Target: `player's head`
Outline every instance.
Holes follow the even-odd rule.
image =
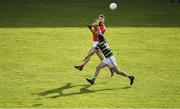
[[[105,41],[105,39],[103,35],[101,33],[98,37],[98,41],[101,42]]]
[[[98,18],[101,22],[102,23],[104,23],[105,17],[104,15],[99,15]]]

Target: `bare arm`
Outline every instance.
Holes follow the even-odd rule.
[[[101,32],[100,28],[98,27],[100,26],[90,25],[87,24],[87,26],[90,30],[92,33],[93,34],[97,35],[98,36]],[[94,31],[92,27],[97,28],[97,31]]]
[[[96,19],[91,25],[87,24],[87,26],[93,34],[97,35],[97,37],[100,33],[101,35],[101,31],[99,27],[100,21],[99,19]],[[94,29],[93,30],[93,28],[94,28]],[[94,30],[95,30],[95,31],[94,32]]]
[[[88,25],[87,23],[87,26],[90,30],[92,33],[93,35],[94,33],[94,32],[92,28],[92,25]]]

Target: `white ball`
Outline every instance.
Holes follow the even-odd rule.
[[[117,4],[115,3],[111,3],[109,6],[109,7],[111,10],[115,10],[117,8]]]

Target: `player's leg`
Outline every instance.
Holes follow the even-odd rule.
[[[90,55],[88,54],[93,53],[93,56],[97,51],[95,48],[99,42],[98,41],[94,41],[93,44],[93,46],[89,51],[87,55]],[[90,57],[84,59],[82,64],[80,65],[83,67],[88,63],[91,58],[92,54]]]
[[[82,64],[80,65],[74,66],[75,68],[81,71],[82,69],[83,71],[84,66],[88,63],[91,58],[92,57],[89,57],[84,59]],[[89,50],[88,54],[92,53],[93,52],[95,54],[94,50],[95,52],[95,48],[93,47]]]
[[[115,72],[120,75],[127,77],[129,76],[128,73],[121,71],[120,71],[116,62],[116,60],[114,56],[112,56],[107,59],[108,66],[112,68],[113,70],[113,72]]]
[[[102,61],[101,62],[96,68],[96,70],[93,78],[91,79],[87,79],[86,77],[86,79],[90,84],[94,84],[94,83],[96,79],[99,74],[100,70],[106,66],[108,65],[106,64]]]
[[[97,50],[96,54],[99,58],[102,62],[104,58],[104,56],[100,50]]]
[[[89,58],[85,58],[83,61],[82,66],[84,66],[88,63],[91,58],[92,57],[87,57]],[[93,46],[88,53],[88,56],[92,51],[94,55],[96,53],[95,51],[94,53],[95,49]]]
[[[94,75],[95,79],[98,75],[101,69],[107,66],[104,62],[100,61],[102,62],[96,67],[96,70]]]
[[[120,70],[117,65],[114,65],[113,68],[115,72],[119,75],[126,77],[130,79],[130,85],[132,85],[134,81],[134,76],[131,76],[126,72]]]
[[[103,54],[99,49],[96,53],[96,54],[99,58],[102,62],[103,61],[105,57],[104,56]],[[111,67],[107,65],[107,66],[109,69],[111,73],[111,78],[114,74],[114,72],[112,68],[109,68]]]
[[[113,70],[115,72],[119,75],[126,77],[130,79],[130,85],[132,85],[134,81],[134,76],[130,76],[127,72],[121,71],[118,67],[117,62],[116,64],[116,60],[113,55],[112,57],[111,55],[111,57],[107,59],[108,63],[108,64]]]
[[[92,52],[94,48],[93,46],[88,52],[88,54]]]
[[[116,74],[126,77],[130,76],[129,75],[128,73],[120,70],[117,65],[114,65],[113,68],[114,72],[116,72]]]

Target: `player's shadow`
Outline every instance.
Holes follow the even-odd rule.
[[[84,85],[72,85],[71,83],[67,83],[63,86],[58,88],[53,89],[38,93],[39,96],[48,96],[52,94],[57,94],[59,95],[51,96],[49,97],[51,98],[55,98],[69,96],[84,94],[97,92],[102,91],[114,90],[121,89],[126,89],[131,87],[116,88],[107,88],[95,90],[93,90],[87,89],[93,85],[86,85],[88,84]],[[65,93],[62,91],[76,87],[79,87],[77,86],[82,86],[82,89],[81,87],[79,92]]]

